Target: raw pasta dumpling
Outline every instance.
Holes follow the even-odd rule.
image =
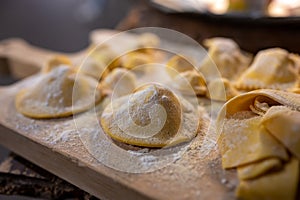
[[[290,90],[298,86],[299,82],[299,72],[298,74],[300,63],[299,65],[300,58],[297,56],[286,51],[286,50],[278,48],[273,48],[271,49],[263,50],[258,53],[255,58],[252,64],[239,78],[236,83],[236,87],[243,90],[267,89],[271,89]]]
[[[72,64],[71,60],[67,57],[63,55],[57,55],[55,56],[48,61],[44,67],[43,65],[42,72],[43,73],[47,73],[51,71],[55,68],[61,65],[70,66],[71,68]]]
[[[174,80],[174,87],[182,93],[187,95],[191,95],[195,94],[200,96],[204,96],[206,93],[207,92],[205,80],[203,76],[200,72],[198,72],[195,70],[189,70],[178,74],[178,75],[174,77],[173,82]]]
[[[37,83],[22,90],[17,94],[15,103],[17,110],[26,116],[34,118],[51,118],[64,117],[81,112],[86,111],[100,101],[101,97],[101,93],[97,86],[98,86],[98,82],[92,78],[81,74],[76,74],[70,66],[61,65],[54,68],[46,74],[42,74]]]
[[[187,71],[196,69],[195,68],[193,62],[192,64],[189,58],[189,60],[183,56],[181,55],[176,55],[172,57],[168,60],[166,69],[168,74],[172,77],[174,77],[178,75],[178,74]]]
[[[222,101],[226,101],[238,95],[239,93],[232,83],[228,80],[224,78],[218,78],[211,80],[208,85],[207,97],[213,100]]]
[[[103,79],[100,84],[100,87],[104,93],[112,94],[113,93],[118,97],[126,95],[132,93],[132,92],[136,87],[136,78],[135,74],[128,70],[121,68],[116,68]]]
[[[233,40],[226,38],[216,37],[218,38],[205,39],[204,44],[208,49],[208,54],[201,64],[199,68],[201,72],[205,75],[208,80],[218,78],[220,78],[213,70],[216,66],[221,76],[222,77],[232,81],[236,80],[240,75],[240,74],[244,72],[250,64],[252,60],[252,56],[248,53],[242,51],[239,47]]]
[[[135,90],[133,94],[122,97],[115,100],[109,105],[105,109],[101,117],[101,124],[104,132],[116,140],[128,144],[147,147],[162,147],[188,141],[196,136],[200,123],[197,110],[195,107],[186,100],[182,99],[179,100],[172,91],[158,84],[147,84]]]

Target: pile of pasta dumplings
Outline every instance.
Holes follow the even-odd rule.
[[[67,56],[58,55],[46,62],[35,84],[29,85],[19,91],[16,96],[15,103],[17,110],[25,116],[37,119],[48,119],[66,117],[88,111],[107,97],[115,95],[116,99],[106,106],[99,118],[102,130],[113,140],[129,145],[137,146],[141,148],[159,148],[168,147],[193,140],[197,135],[202,126],[203,115],[198,106],[193,105],[186,99],[191,95],[224,103],[216,122],[216,129],[219,137],[217,142],[222,159],[222,168],[227,169],[237,169],[239,184],[236,189],[236,196],[241,199],[251,200],[258,199],[280,199],[291,200],[296,199],[299,177],[300,141],[300,56],[280,48],[272,48],[259,51],[256,55],[241,50],[237,43],[230,39],[221,37],[208,39],[203,42],[208,51],[207,55],[200,63],[196,65],[183,55],[174,55],[170,57],[158,55],[152,48],[143,48],[149,44],[159,47],[160,39],[155,35],[147,33],[135,37],[131,44],[138,49],[119,56],[115,48],[109,45],[105,45],[100,48],[96,48],[87,58],[82,66],[75,66]],[[153,63],[163,63],[166,74],[172,81],[172,85],[181,95],[172,91],[169,87],[160,84],[152,83],[140,86],[137,84],[138,74],[147,75],[148,71],[136,66]]]

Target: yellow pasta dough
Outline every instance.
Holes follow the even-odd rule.
[[[299,161],[294,157],[287,162],[289,155],[278,154],[283,150],[290,152],[299,159],[299,142],[300,124],[299,126],[300,116],[299,112],[300,104],[300,95],[288,92],[276,90],[258,90],[243,94],[232,99],[226,103],[219,114],[217,121],[217,129],[220,136],[218,143],[222,156],[222,164],[224,168],[233,167],[237,167],[239,176],[241,180],[236,192],[239,199],[294,199],[296,195],[298,180]],[[265,138],[260,142],[253,140],[259,133]],[[273,155],[262,158],[267,152],[271,152]],[[252,162],[246,163],[244,161],[250,158]],[[232,149],[239,150],[235,152],[231,152]],[[263,154],[261,154],[261,149],[268,149],[263,151]],[[272,142],[267,138],[273,138]],[[240,137],[233,137],[238,134]],[[261,144],[264,147],[258,148]],[[283,164],[283,168],[279,167]]]
[[[63,55],[57,55],[55,56],[49,60],[46,64],[42,69],[42,73],[47,73],[51,71],[55,68],[61,65],[70,66],[72,66],[72,64],[71,60],[67,57]]]
[[[160,45],[160,41],[159,37],[154,34],[150,33],[144,33],[142,34],[137,37],[137,41],[138,45],[137,46],[142,48],[145,47],[145,48],[152,47],[158,47]]]
[[[77,66],[77,70],[78,72],[92,77],[99,81],[101,80],[108,75],[111,70],[120,66],[120,61],[119,56],[120,56],[113,48],[112,50],[111,46],[109,42],[107,43],[100,43],[100,45],[99,46],[93,45],[90,46],[87,52],[88,52],[86,59],[84,59],[80,66]]]
[[[96,80],[100,80],[101,79],[107,75],[109,71],[108,67],[103,60],[99,59],[97,59],[97,57],[90,56],[86,58],[86,59],[78,68],[78,72],[92,77],[96,79]]]
[[[174,77],[174,87],[182,93],[184,94],[191,95],[195,94],[198,95],[205,95],[207,91],[206,86],[205,80],[203,76],[200,72],[198,72],[195,70],[189,70],[178,74],[178,75]]]
[[[159,38],[155,35],[150,33],[146,33],[138,36],[128,34],[124,34],[120,37],[112,38],[102,43],[102,41],[100,46],[91,46],[91,52],[88,57],[85,61],[80,67],[79,71],[86,74],[94,77],[98,79],[101,77],[102,79],[108,75],[111,70],[119,67],[123,67],[130,70],[135,68],[141,65],[151,63],[157,59],[158,59],[153,53],[152,48],[158,46],[160,42]],[[119,45],[115,45],[119,43]]]
[[[257,106],[256,102],[264,103],[268,104],[269,107],[276,105],[283,105],[292,109],[293,109],[297,110],[300,105],[299,94],[292,93],[278,90],[265,89],[261,89],[261,90],[252,91],[247,93],[242,94],[232,99],[225,104],[219,116],[222,117],[225,113],[227,118],[234,114],[241,111],[251,111],[251,107],[253,106]],[[219,122],[220,121],[225,118],[219,118]]]
[[[198,119],[198,112],[190,103],[183,99],[179,100],[169,89],[157,84],[147,84],[136,90],[133,94],[125,96],[115,100],[109,105],[105,109],[101,117],[101,125],[104,131],[114,139],[128,144],[149,147],[162,147],[188,141],[195,137],[200,123]]]
[[[126,95],[132,93],[133,91],[136,87],[136,75],[128,70],[121,68],[116,68],[110,72],[103,80],[100,84],[100,88],[106,93],[110,94],[114,93],[115,97],[118,96],[118,97]]]
[[[228,136],[233,135],[235,131],[242,137],[244,135],[243,130],[245,133],[259,131],[268,132],[270,136],[269,131],[264,129],[261,125],[262,118],[265,114],[269,107],[281,105],[297,110],[300,106],[300,100],[298,94],[275,90],[259,90],[240,95],[232,99],[225,104],[222,109],[218,117],[217,124],[217,129],[220,139],[224,139],[228,138],[229,140],[228,145],[230,145],[229,141],[234,139],[234,136]],[[230,129],[234,126],[242,130],[236,131],[236,129]],[[220,140],[220,146],[225,144]],[[245,128],[245,126],[249,126],[249,128]],[[228,132],[223,132],[227,130],[228,127]],[[234,141],[231,143],[235,144]]]
[[[122,66],[122,57],[130,52],[152,54],[153,52],[152,50],[160,45],[160,41],[159,37],[154,34],[150,33],[145,33],[137,35],[136,34],[124,33],[119,34],[115,37],[111,37],[110,33],[107,38],[101,34],[97,34],[95,32],[91,34],[93,45],[101,45],[96,48],[91,50],[94,50],[90,56],[93,56],[97,61],[101,60],[108,68],[110,70],[114,69],[114,68]]]
[[[294,88],[290,90],[291,92],[295,93],[300,94],[300,88],[298,87],[299,88]]]
[[[194,70],[194,66],[189,59],[188,59],[181,55],[176,55],[169,59],[168,63],[167,61],[167,65],[166,69],[168,73],[171,77],[174,77],[178,75],[178,73],[180,73],[191,70]]]
[[[208,51],[208,56],[204,59],[199,68],[203,74],[207,75],[207,79],[211,79],[220,78],[212,71],[216,66],[220,73],[221,77],[225,78],[231,81],[236,80],[250,64],[252,57],[249,53],[244,52],[243,53],[239,47],[232,39],[218,37],[216,38],[207,39],[204,41],[204,45],[209,48]]]
[[[290,162],[289,162],[284,166],[283,170],[274,172],[273,173],[269,173],[256,179],[250,180],[245,180],[241,181],[236,191],[237,197],[242,200],[294,200],[296,196],[297,189],[299,176],[299,161],[293,157]]]
[[[224,124],[224,128],[222,131],[219,141],[218,141],[220,150],[222,155],[222,165],[225,169],[239,166],[259,161],[264,159],[273,157],[277,157],[283,160],[288,160],[288,155],[284,147],[271,135],[268,132],[264,127],[260,125],[260,120],[261,120],[259,116],[251,116],[251,114],[249,118],[244,118],[244,113],[239,114],[241,115],[236,114],[235,118],[227,119]]]
[[[221,101],[226,101],[238,95],[239,93],[231,83],[227,79],[223,78],[217,78],[212,80],[211,80],[208,85],[208,90],[207,97],[214,100]]]
[[[97,88],[98,82],[91,78],[80,74],[76,76],[76,73],[68,66],[61,65],[55,68],[48,73],[42,75],[37,83],[29,87],[22,90],[17,94],[15,103],[17,110],[28,117],[37,118],[54,118],[67,116],[87,110],[100,100],[101,96],[101,92]]]
[[[269,158],[267,159],[253,163],[246,165],[238,167],[237,170],[239,179],[244,180],[256,178],[265,174],[270,171],[274,171],[277,170],[277,171],[282,168],[282,161],[278,158]]]
[[[131,52],[124,55],[120,58],[121,66],[125,68],[125,69],[132,70],[139,72],[146,72],[146,70],[145,65],[153,63],[155,60],[155,58],[150,54],[138,52],[139,51],[133,51],[135,52]]]
[[[280,106],[274,106],[273,108],[272,106],[264,116],[262,120],[262,123],[265,127],[273,136],[277,138],[277,140],[284,144],[285,147],[299,159],[300,159],[300,112],[292,110],[286,107]],[[299,97],[300,99],[300,94]]]
[[[252,64],[241,76],[236,82],[236,86],[241,89],[248,90],[261,89],[263,88],[268,89],[274,89],[289,90],[293,88],[298,86],[299,82],[299,76],[298,72],[299,68],[299,62],[295,60],[300,58],[287,52],[286,50],[278,48],[274,48],[261,51],[257,54]]]

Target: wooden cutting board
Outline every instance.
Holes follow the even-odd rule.
[[[34,83],[39,75],[34,75],[20,81],[13,85],[0,88],[0,144],[43,168],[101,199],[217,199],[234,199],[234,189],[237,183],[235,171],[224,171],[221,167],[220,157],[213,137],[206,137],[210,122],[206,120],[202,128],[202,134],[199,135],[188,144],[189,146],[182,156],[174,158],[169,164],[162,168],[151,172],[143,173],[135,173],[120,171],[113,167],[109,167],[96,159],[86,147],[85,142],[92,139],[89,129],[78,129],[76,122],[86,120],[91,116],[90,112],[83,113],[75,116],[75,121],[73,117],[59,119],[43,120],[36,120],[25,117],[16,111],[14,103],[15,96],[19,89]],[[39,68],[51,55],[58,53],[37,48],[21,42],[18,47],[10,49],[10,53],[1,53],[1,42],[0,46],[0,56],[6,57],[12,62],[16,59],[19,64],[16,69],[29,66]],[[114,152],[109,152],[118,147],[120,151],[133,152],[107,139],[114,148],[108,148],[107,152],[99,151],[99,154],[113,155]],[[71,55],[72,59],[79,63],[84,51]],[[115,32],[105,30],[96,32],[105,38]],[[104,108],[105,101],[96,107],[99,111]],[[102,129],[98,127],[99,134],[105,137]],[[146,165],[152,161],[147,159],[142,162]],[[23,49],[15,53],[18,48]],[[88,138],[82,141],[82,137]]]

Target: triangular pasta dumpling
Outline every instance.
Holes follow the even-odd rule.
[[[187,100],[181,99],[181,101],[176,97],[172,91],[158,84],[147,84],[135,90],[133,94],[122,97],[115,100],[104,109],[101,118],[101,125],[105,133],[116,140],[127,144],[148,147],[163,147],[188,141],[196,136],[200,122],[199,123],[198,111]]]
[[[289,90],[294,88],[298,86],[299,80],[299,76],[298,72],[299,68],[299,59],[296,55],[288,53],[286,50],[278,48],[274,48],[265,50],[259,52],[255,58],[252,64],[239,78],[236,83],[236,87],[243,90],[268,89],[272,89]]]

